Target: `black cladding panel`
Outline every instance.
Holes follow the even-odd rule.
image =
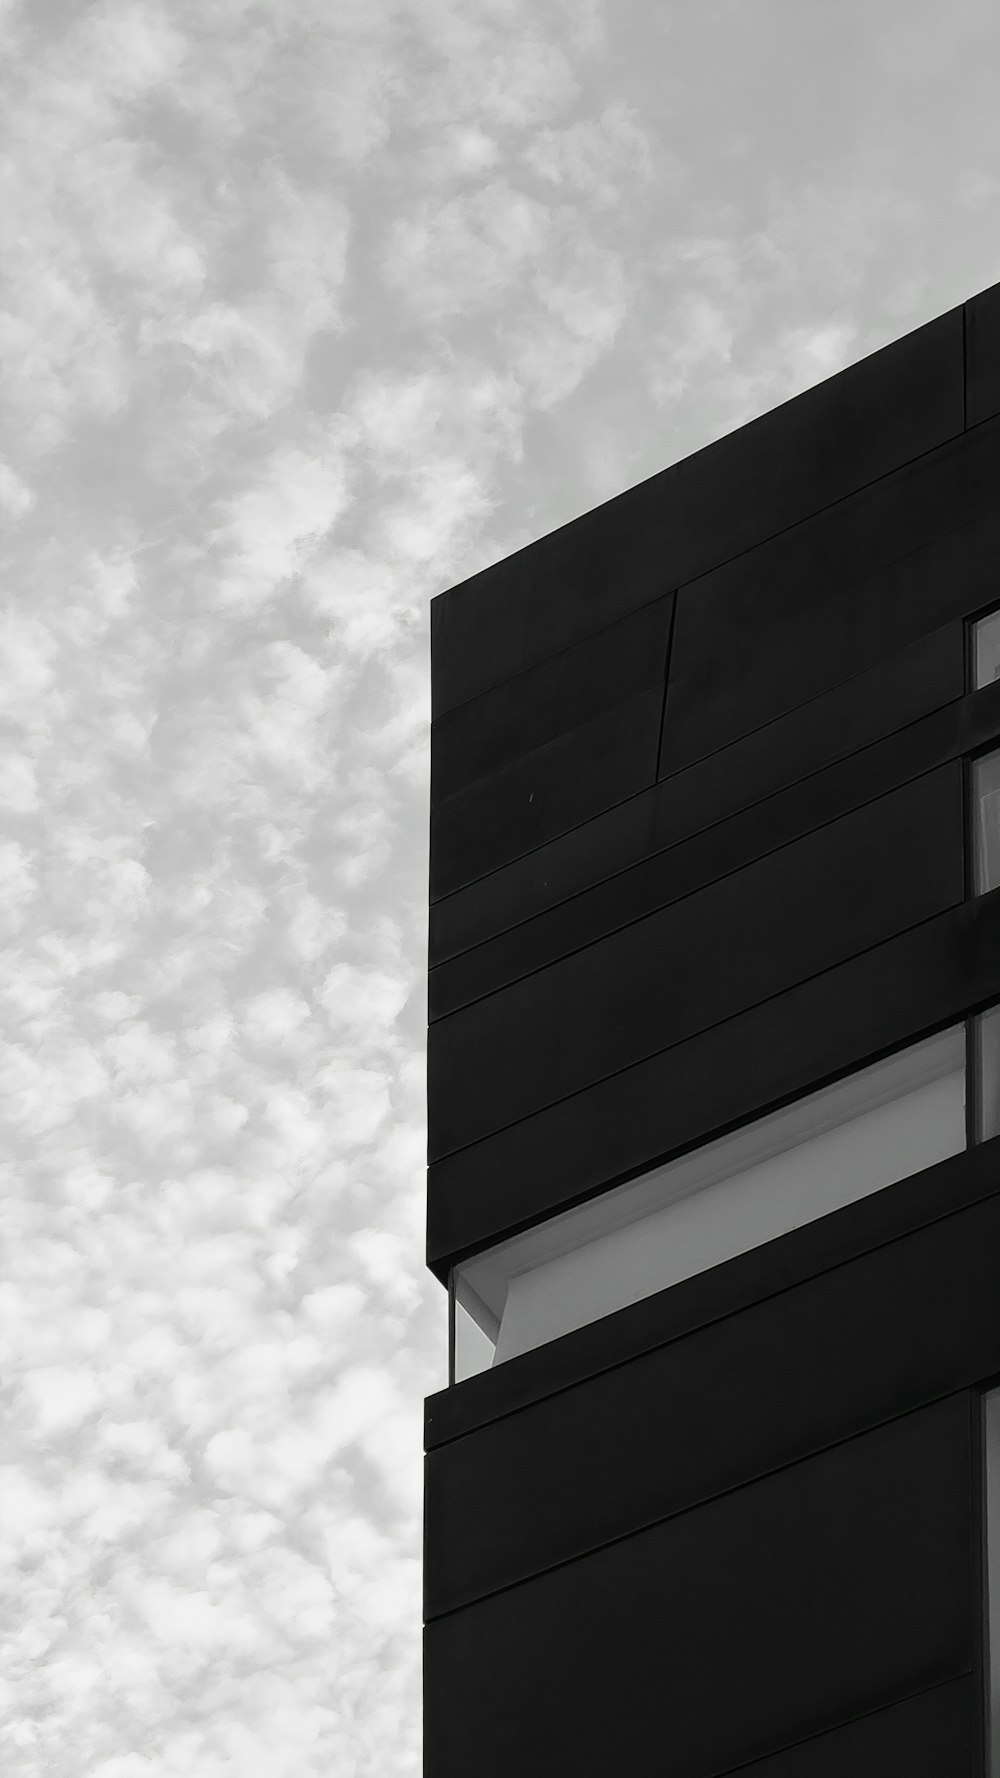
[[[936,679],[918,671],[919,651],[943,625],[950,629],[949,696],[962,691],[961,621],[994,602],[1000,553],[1000,419],[972,430],[957,453],[937,453],[925,469],[941,491],[915,504],[922,526],[933,511],[932,540],[892,558],[882,569],[845,582],[821,547],[807,546],[808,524],[780,541],[783,553],[751,552],[765,567],[765,583],[781,569],[792,591],[822,619],[814,633],[807,622],[787,669],[788,641],[774,651],[765,626],[761,628],[760,655],[739,695],[765,701],[768,719],[729,740],[725,731],[713,739],[710,752],[685,768],[671,753],[685,745],[679,640],[674,636],[673,712],[663,734],[660,771],[666,782],[640,793],[431,905],[431,961],[436,963],[522,921],[704,826],[906,723],[940,700]],[[813,696],[816,675],[830,678],[829,662],[837,662],[834,684]],[[709,671],[718,646],[707,628],[702,638]],[[922,676],[928,701],[920,705]],[[846,502],[837,523],[846,524]]]
[[[446,896],[655,782],[663,703],[666,655],[674,601],[668,597],[437,719],[432,734],[431,899]]]
[[[851,813],[525,979],[433,1024],[429,1037],[429,1152],[434,1159],[488,1135],[790,987],[944,909],[962,897],[962,777],[954,764]]]
[[[583,896],[735,814],[752,830],[760,801],[797,784],[804,799],[810,795],[804,781],[963,695],[965,650],[962,623],[956,619],[878,664],[611,810],[429,908],[429,960],[436,967],[465,955],[470,971],[477,972],[492,940],[496,940],[495,986],[524,972],[515,965],[527,923],[541,915],[554,935],[572,930]],[[502,974],[505,953],[515,959],[508,975]],[[431,967],[432,999],[441,968]]]
[[[436,598],[431,607],[433,715],[437,717],[779,531],[952,438],[963,428],[963,312],[957,308],[739,430]]]
[[[1000,412],[1000,283],[974,297],[966,305],[966,357],[967,425],[974,426]]]
[[[611,1771],[707,1778],[966,1673],[972,1661],[970,1401],[962,1394],[833,1448],[555,1570],[433,1621],[426,1630],[426,1739],[428,1768],[438,1778],[465,1778],[471,1766],[481,1778],[550,1778],[554,1771],[601,1778]]]
[[[994,1196],[1000,1182],[1000,1137],[960,1153],[886,1189],[861,1198],[820,1219],[807,1222],[777,1238],[542,1345],[507,1362],[435,1393],[425,1402],[425,1443],[429,1453],[505,1417],[513,1427],[520,1411],[661,1348],[800,1286],[975,1206]],[[981,1363],[971,1364],[965,1381],[989,1371],[996,1338],[991,1330],[980,1353]]]
[[[431,800],[432,811],[454,795],[489,780],[516,761],[585,725],[613,706],[651,688],[662,688],[667,639],[673,603],[672,598],[658,601],[434,720],[432,731]]]
[[[953,1681],[798,1744],[775,1755],[742,1767],[738,1778],[944,1778],[973,1778],[978,1741],[974,1730],[979,1707],[978,1691],[972,1679]]]
[[[966,693],[966,622],[1000,598],[1000,285],[433,601],[428,1261],[443,1280],[455,1261],[1000,1000],[1000,893],[966,899],[964,762],[1000,741],[1000,686]],[[426,1778],[596,1778],[620,1772],[639,1778],[981,1778],[982,1647],[978,1395],[1000,1372],[1000,1137],[449,1389],[429,1402],[426,1528]]]
[[[953,611],[977,607],[969,580],[989,578],[997,558],[1000,423],[976,429],[678,590],[660,769],[664,776],[712,753],[842,679],[893,654]],[[986,577],[978,564],[985,544]],[[977,602],[993,599],[984,587]]]
[[[849,723],[854,736],[885,733],[882,740],[852,750],[818,727],[818,712],[778,722],[766,747],[737,746],[750,755],[715,772],[718,754],[661,785],[660,838],[673,826],[674,840],[627,868],[614,871],[553,908],[546,909],[430,970],[427,1011],[432,1021],[545,967],[751,863],[962,755],[967,746],[971,702],[955,697],[943,708],[934,708],[963,687],[965,637],[957,624],[907,653],[914,658],[894,661],[894,683],[883,674],[865,674],[840,691],[836,706],[841,736]],[[767,797],[742,803],[733,780],[758,788],[778,772],[794,781]],[[893,719],[911,697],[910,712],[930,711],[901,734]],[[995,708],[996,732],[1000,735],[1000,689],[997,685],[975,695]],[[825,769],[809,771],[825,753],[832,758]],[[823,750],[809,750],[823,735]]]
[[[428,1454],[426,1482],[426,1613],[433,1617],[567,1561],[744,1482],[1000,1371],[1000,1197],[993,1195],[881,1244],[874,1230],[869,1250],[677,1337],[434,1447]],[[937,1166],[942,1198],[956,1192],[970,1161],[964,1154]],[[913,1181],[888,1188],[904,1216]],[[865,1223],[853,1206],[836,1215],[847,1228]],[[535,1353],[524,1368],[543,1369]],[[632,1307],[621,1318],[638,1319]]]
[[[606,1079],[432,1165],[428,1193],[428,1263],[443,1277],[451,1260],[639,1172],[719,1132],[962,1017],[969,1008],[1000,998],[1000,892],[954,907],[914,929]]]

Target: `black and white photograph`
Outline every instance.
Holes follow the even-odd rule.
[[[977,0],[0,0],[0,1772],[35,1778],[1000,1778],[1000,9]]]

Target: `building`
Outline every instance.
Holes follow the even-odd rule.
[[[434,602],[428,1263],[452,1293],[456,1383],[426,1403],[426,1770],[429,1778],[722,1778],[974,1778],[1000,1773],[1000,1259],[1000,474],[1000,285],[445,594]]]

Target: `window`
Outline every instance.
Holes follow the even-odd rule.
[[[973,871],[974,893],[979,895],[1000,886],[1000,750],[972,760],[973,848]]]
[[[993,683],[1000,675],[1000,607],[972,624],[971,629],[972,647],[971,651],[972,689],[979,689]]]
[[[960,1024],[895,1054],[467,1260],[453,1271],[455,1381],[498,1364],[883,1188],[966,1148],[966,1027]],[[978,1067],[977,1111],[979,1140],[1000,1128],[1000,1014],[1000,1007],[971,1022]]]
[[[982,1142],[1000,1134],[1000,1006],[995,1006],[982,1013],[972,1021],[973,1072],[975,1107],[974,1141]]]
[[[989,1778],[1000,1778],[1000,1389],[994,1388],[983,1398],[984,1516],[985,1621],[986,1643],[984,1666],[987,1677],[987,1755],[986,1770]]]

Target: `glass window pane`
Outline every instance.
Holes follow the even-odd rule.
[[[974,679],[973,690],[993,683],[1000,675],[1000,608],[977,622],[973,627],[973,667]]]
[[[965,1080],[965,1026],[942,1032],[659,1168],[473,1256],[456,1268],[456,1295],[495,1350],[496,1365],[749,1250],[961,1151],[966,1145]]]
[[[1000,1390],[993,1389],[984,1399],[985,1498],[984,1502],[986,1623],[987,1629],[986,1669],[988,1692],[988,1742],[987,1771],[990,1778],[1000,1778]]]
[[[974,850],[975,854],[975,894],[981,894],[1000,886],[1000,751],[973,761]]]
[[[1000,1007],[994,1007],[980,1015],[974,1020],[976,1080],[976,1140],[982,1142],[1000,1134]]]

